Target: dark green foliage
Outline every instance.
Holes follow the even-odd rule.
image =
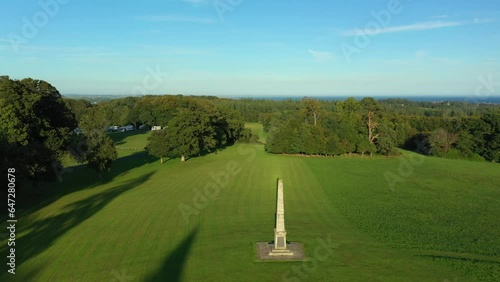
[[[244,128],[240,133],[240,138],[239,136],[238,142],[249,143],[259,143],[259,136],[256,135],[252,133],[252,130],[248,128]]]
[[[74,115],[77,122],[80,122],[82,116],[86,113],[87,109],[91,107],[91,103],[83,99],[77,100],[67,98],[63,98],[64,101],[67,107]]]
[[[41,180],[53,180],[57,176],[53,168],[59,164],[59,157],[70,141],[73,129],[76,128],[76,121],[73,114],[66,106],[60,94],[55,87],[44,81],[29,78],[21,80],[12,80],[3,75],[0,79],[0,133],[6,146],[9,150],[9,162],[15,163],[19,175],[32,180],[36,183]]]
[[[334,155],[358,153],[362,155],[378,152],[387,155],[396,154],[397,136],[390,121],[382,118],[380,108],[374,98],[365,98],[361,103],[351,97],[343,102],[336,102],[335,111],[323,111],[318,101],[306,97],[302,102],[304,106],[303,110],[265,116],[264,125],[271,129],[266,146],[267,151],[273,153],[283,153],[317,155]],[[379,123],[384,124],[383,128]]]
[[[187,158],[206,153],[210,153],[233,143],[240,138],[241,133],[243,129],[243,122],[241,117],[237,112],[227,109],[217,107],[211,101],[205,100],[188,99],[182,102],[181,107],[175,108],[174,116],[168,123],[161,133],[153,133],[146,148],[150,154],[161,158],[163,163],[163,157],[176,158],[181,157],[182,162]]]
[[[163,158],[170,154],[169,153],[171,149],[171,144],[166,141],[167,139],[167,130],[157,130],[159,131],[154,131],[150,137],[148,139],[148,143],[146,147],[146,149],[150,155],[160,158],[162,164],[163,162]]]
[[[80,156],[75,159],[85,162],[87,162],[88,166],[95,170],[98,174],[100,179],[102,176],[102,172],[110,170],[112,163],[117,157],[117,152],[114,143],[110,137],[106,134],[105,129],[109,123],[109,112],[104,109],[105,108],[91,107],[81,119],[80,126],[83,131],[84,140],[82,140],[85,146],[84,150],[80,150]]]
[[[479,130],[482,134],[484,145],[482,146],[483,156],[488,160],[495,162],[500,162],[500,110],[489,112],[483,115],[481,119],[483,123],[487,125],[484,131]]]
[[[466,103],[420,103],[401,100],[399,105],[390,100],[381,103],[372,98],[365,98],[360,101],[350,97],[344,101],[319,101],[306,98],[301,101],[282,103],[290,106],[285,110],[272,113],[262,112],[259,116],[264,128],[269,134],[266,150],[272,153],[317,154],[335,155],[356,153],[361,154],[377,152],[386,155],[398,155],[397,146],[427,154],[452,158],[464,158],[478,160],[484,159],[495,162],[500,161],[499,107],[494,105],[474,110]],[[321,121],[316,124],[324,130],[313,134],[307,129],[307,125],[314,125],[314,116],[312,108],[320,113]],[[424,106],[433,111],[437,111],[441,114],[429,114],[414,108]],[[259,104],[264,102],[260,101],[254,103]]]

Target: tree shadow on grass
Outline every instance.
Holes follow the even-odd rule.
[[[126,143],[123,140],[128,137],[138,135],[146,134],[150,131],[148,130],[137,129],[137,130],[121,132],[116,132],[108,133],[108,136],[118,145]]]
[[[45,183],[39,187],[36,194],[33,187],[26,187],[17,193],[18,201],[17,217],[21,218],[49,205],[64,196],[82,190],[91,189],[98,186],[112,181],[115,177],[126,174],[129,171],[147,164],[154,163],[157,159],[144,153],[140,153],[118,159],[114,161],[110,172],[105,174],[102,180],[99,180],[95,171],[89,168],[83,167],[77,169],[73,168],[71,172],[62,174],[61,182]]]
[[[176,282],[181,281],[184,265],[188,257],[190,249],[193,243],[198,232],[198,228],[194,228],[190,233],[176,248],[175,250],[166,257],[160,269],[155,272],[145,279],[145,281],[155,282],[158,281],[169,281]]]
[[[153,172],[136,178],[124,184],[110,188],[103,192],[91,196],[85,199],[69,204],[62,209],[62,212],[54,216],[36,221],[24,229],[30,229],[29,233],[21,237],[16,240],[16,257],[17,267],[19,267],[28,260],[42,253],[53,244],[59,238],[67,232],[92,217],[118,196],[123,193],[140,185],[149,179]],[[3,254],[7,252],[7,247],[4,245],[0,252]]]
[[[453,260],[469,262],[476,263],[485,263],[496,264],[500,265],[500,259],[494,257],[488,258],[490,257],[469,257],[461,256],[463,257],[458,256],[444,255],[418,255],[416,256],[427,258],[436,259]]]
[[[18,269],[17,264],[16,266],[16,270],[14,275],[6,271],[11,268],[7,266],[6,266],[5,270],[0,275],[0,281],[6,281],[13,282],[18,281],[22,282],[29,281],[37,281],[43,268],[40,266],[32,266],[31,265],[29,269]]]

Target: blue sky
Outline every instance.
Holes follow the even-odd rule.
[[[0,0],[0,73],[18,79],[29,77],[47,80],[63,94],[168,94],[261,96],[268,95],[317,96],[353,95],[357,96],[390,95],[472,95],[485,80],[491,82],[485,87],[489,94],[497,96],[500,83],[500,2],[488,0],[469,1],[461,0],[372,0],[307,1],[215,0],[156,0],[134,1],[57,0],[23,1]]]

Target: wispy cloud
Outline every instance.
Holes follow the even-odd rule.
[[[395,26],[371,30],[354,29],[350,30],[342,31],[340,35],[347,36],[373,35],[388,33],[405,32],[428,30],[445,28],[461,26],[475,24],[484,24],[494,22],[497,20],[493,19],[477,19],[472,20],[464,21],[430,21],[417,23],[409,25]]]
[[[169,14],[171,15],[158,15],[142,16],[135,18],[138,20],[150,21],[165,22],[181,22],[196,23],[207,24],[214,23],[215,19],[190,16],[182,15],[175,15]]]
[[[431,19],[441,19],[448,18],[448,15],[435,15],[437,16],[432,16]]]
[[[321,63],[325,63],[331,61],[335,59],[335,55],[333,53],[329,52],[312,50],[308,50],[308,51],[314,58],[317,62]]]
[[[194,6],[201,6],[209,3],[209,1],[207,0],[183,0],[183,1],[188,3]]]

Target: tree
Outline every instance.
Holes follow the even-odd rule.
[[[445,129],[440,128],[432,132],[429,137],[429,141],[431,148],[431,154],[439,156],[443,156],[444,155],[448,152],[452,145],[456,143],[458,140],[458,136],[455,134],[447,132]]]
[[[91,107],[93,105],[89,102],[81,99],[77,100],[67,98],[63,98],[64,101],[67,107],[74,115],[77,122],[79,122],[80,121],[82,116],[86,113],[87,109]]]
[[[500,162],[500,111],[491,111],[484,114],[481,119],[483,123],[487,125],[487,129],[482,132],[482,138],[484,141],[484,146],[482,149],[482,155],[488,160],[494,162]]]
[[[117,157],[117,152],[113,141],[104,133],[100,133],[86,139],[89,151],[86,155],[86,161],[88,162],[88,166],[95,170],[98,174],[98,176],[101,180],[103,171],[110,171],[113,162]]]
[[[320,111],[321,109],[319,104],[317,100],[316,99],[308,98],[303,98],[301,102],[302,102],[303,105],[305,110],[305,114],[312,117],[314,126],[318,126],[317,125],[320,115]]]
[[[346,153],[346,151],[342,148],[341,141],[337,134],[332,133],[332,134],[327,137],[326,144],[326,150],[327,154],[334,156],[335,155],[340,155]]]
[[[109,113],[102,107],[93,107],[89,109],[88,113],[83,116],[79,126],[83,130],[84,140],[86,145],[87,151],[83,152],[83,156],[78,157],[75,159],[86,161],[88,165],[98,173],[98,176],[101,180],[103,171],[108,171],[111,169],[112,163],[117,157],[117,152],[114,143],[110,137],[106,134],[105,130],[109,123]]]
[[[151,139],[148,145],[151,154],[162,157],[163,156],[174,158],[180,157],[183,163],[187,158],[204,153],[210,153],[234,142],[239,138],[243,127],[243,123],[234,112],[224,109],[221,111],[210,101],[206,100],[189,98],[185,100],[182,106],[168,124],[163,133],[158,134]]]
[[[359,138],[358,142],[356,144],[356,152],[362,154],[360,155],[364,155],[366,153],[370,153],[370,155],[375,152],[376,152],[376,148],[375,144],[371,143],[365,138]]]
[[[368,129],[368,140],[370,144],[374,144],[376,139],[380,136],[380,134],[376,134],[375,131],[379,124],[376,120],[376,113],[379,109],[378,105],[375,99],[370,97],[366,97],[361,100],[361,104],[363,107],[365,112],[367,129]]]
[[[26,176],[26,171],[22,169],[19,165],[24,163],[23,154],[20,149],[20,145],[13,143],[9,143],[7,138],[5,132],[0,131],[0,171],[6,173],[10,167],[16,169],[15,175],[19,179],[24,179]],[[0,189],[0,194],[3,200],[7,198],[8,181],[7,177],[2,177],[0,181],[0,185],[2,185]],[[0,204],[1,209],[7,201],[2,201]]]
[[[160,158],[160,162],[163,163],[163,158],[171,154],[168,153],[173,149],[167,141],[167,130],[163,129],[165,130],[162,130],[154,131],[150,137],[148,139],[148,143],[146,147],[147,152],[151,155]]]
[[[341,107],[340,107],[344,112],[351,113],[359,112],[362,108],[362,106],[359,101],[352,97],[348,97],[344,102],[341,102]]]
[[[72,131],[76,126],[76,121],[74,116],[66,106],[60,94],[55,87],[44,81],[28,78],[21,80],[13,80],[3,75],[0,79],[0,130],[9,144],[13,144],[19,156],[17,165],[18,171],[29,179],[34,181],[35,187],[40,180],[53,180],[57,177],[52,168],[60,164],[59,158],[63,151],[69,143],[72,135]]]
[[[400,153],[396,149],[396,145],[397,135],[394,129],[394,125],[388,120],[382,119],[379,127],[380,135],[375,144],[378,152],[384,155],[396,155]]]

